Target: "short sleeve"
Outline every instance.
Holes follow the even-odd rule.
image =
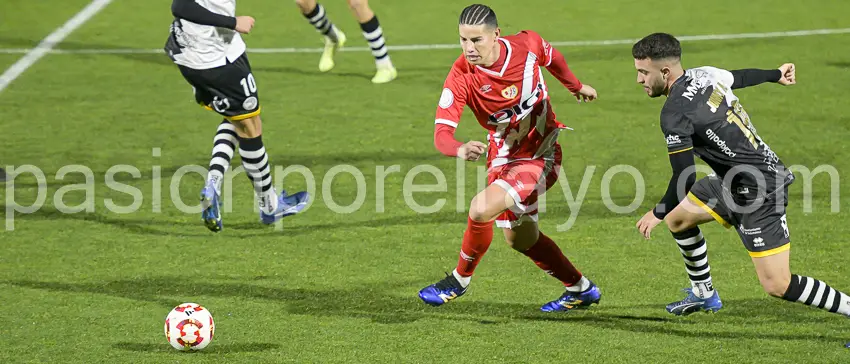
[[[692,149],[693,145],[692,136],[694,131],[693,126],[689,120],[682,112],[666,107],[662,110],[661,117],[661,128],[665,136],[669,155]]]
[[[456,65],[449,73],[444,83],[436,111],[436,116],[435,123],[448,125],[453,127],[457,127],[459,121],[467,101],[467,89],[464,77]]]

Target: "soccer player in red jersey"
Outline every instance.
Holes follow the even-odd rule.
[[[475,161],[486,154],[488,173],[488,187],[476,195],[472,200],[457,267],[442,280],[421,290],[418,296],[427,304],[438,306],[465,294],[474,271],[493,240],[493,223],[502,228],[506,241],[511,247],[527,256],[539,267],[562,282],[567,289],[559,298],[542,306],[543,312],[565,311],[598,303],[601,296],[598,288],[578,271],[553,241],[538,230],[537,198],[556,183],[560,169],[561,151],[557,138],[564,125],[557,121],[550,102],[547,86],[542,76],[541,67],[545,68],[573,94],[579,102],[596,100],[598,94],[591,86],[582,84],[569,69],[563,55],[533,31],[524,31],[501,38],[495,11],[485,5],[475,4],[465,8],[460,15],[459,32],[463,55],[456,60],[446,79],[437,110],[434,139],[436,148],[445,155]],[[453,137],[465,106],[469,106],[481,126],[488,131],[487,144],[476,141],[461,143]]]

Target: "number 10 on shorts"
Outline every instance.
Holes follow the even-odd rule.
[[[252,94],[257,92],[257,86],[254,77],[250,72],[247,77],[242,79],[240,82],[246,97],[251,96]]]

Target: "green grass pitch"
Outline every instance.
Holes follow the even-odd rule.
[[[303,166],[314,177],[314,204],[302,215],[286,219],[282,230],[260,225],[253,209],[253,192],[245,176],[234,176],[231,211],[224,215],[225,230],[215,236],[203,227],[198,214],[181,212],[174,200],[194,205],[204,177],[180,168],[206,165],[219,117],[194,105],[190,88],[164,54],[47,54],[0,94],[0,166],[33,165],[46,174],[45,205],[34,213],[7,215],[12,201],[24,206],[35,202],[39,182],[27,173],[0,190],[4,224],[13,218],[14,230],[0,229],[0,362],[127,363],[245,362],[386,363],[578,362],[583,363],[836,363],[849,361],[850,320],[769,297],[761,290],[749,257],[734,232],[715,224],[705,226],[714,280],[726,306],[719,314],[672,318],[663,309],[688,283],[676,245],[662,226],[645,242],[633,226],[661,195],[671,173],[658,123],[663,99],[649,100],[637,84],[629,44],[559,47],[580,79],[599,90],[599,102],[579,105],[551,76],[547,78],[558,119],[576,130],[562,134],[564,176],[575,195],[587,180],[580,209],[571,209],[561,187],[550,190],[540,226],[603,291],[601,306],[565,315],[544,315],[537,308],[560,294],[561,286],[503,243],[499,232],[465,296],[439,309],[422,305],[415,293],[454,268],[466,221],[465,209],[478,189],[477,163],[467,163],[458,174],[456,161],[439,155],[432,143],[434,113],[445,76],[460,49],[390,52],[400,77],[387,85],[371,85],[374,64],[368,52],[341,52],[331,74],[319,74],[317,53],[249,53],[263,104],[264,142],[275,167]],[[850,78],[850,34],[825,35],[683,42],[685,67],[772,68],[789,61],[798,65],[798,86],[768,85],[737,91],[762,136],[788,165],[834,167],[835,179],[822,172],[811,181],[811,206],[805,206],[805,180],[791,186],[788,219],[792,235],[792,270],[850,291],[847,245],[850,230],[843,196],[833,199],[832,180],[839,193],[850,189],[850,118],[846,109]],[[710,2],[493,0],[504,34],[533,28],[550,41],[635,39],[659,30],[683,36],[848,28],[848,3],[831,0],[796,2],[715,0]],[[115,1],[56,47],[62,50],[158,49],[164,44],[171,18],[169,0]],[[371,5],[380,18],[389,45],[457,43],[457,15],[465,4],[448,1],[374,1]],[[5,70],[23,55],[2,50],[32,47],[87,4],[87,0],[4,0],[0,7],[0,70]],[[320,38],[290,1],[241,0],[238,13],[257,17],[257,26],[245,40],[250,48],[320,48]],[[208,306],[217,322],[215,341],[203,352],[188,354],[171,349],[162,332],[163,319],[172,307],[186,301]],[[135,198],[107,186],[107,173],[117,164],[139,169],[138,177],[119,172],[116,182],[140,190],[141,203],[134,213],[111,213],[106,204],[129,205]],[[352,47],[366,46],[344,0],[325,0],[329,16],[347,34]],[[442,182],[431,173],[412,174],[428,164],[445,176],[445,188],[405,195],[404,181],[424,185]],[[467,110],[456,135],[462,140],[483,140],[485,135]],[[621,172],[603,189],[605,172],[621,164],[640,170],[643,185]],[[80,185],[88,181],[80,172],[57,178],[57,171],[72,164],[91,169],[90,196]],[[292,191],[310,187],[309,179],[292,172],[281,185]],[[626,207],[640,194],[645,194],[634,211],[620,214],[607,207],[604,198]],[[88,200],[93,211],[65,214],[57,203],[73,206]],[[427,206],[442,202],[440,210],[420,215],[411,203]],[[340,206],[360,204],[356,210],[342,213],[327,200]],[[576,219],[569,229],[562,228],[573,213]]]

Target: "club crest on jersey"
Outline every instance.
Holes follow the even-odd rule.
[[[502,96],[507,99],[514,99],[518,94],[518,89],[516,85],[511,85],[501,91]]]

